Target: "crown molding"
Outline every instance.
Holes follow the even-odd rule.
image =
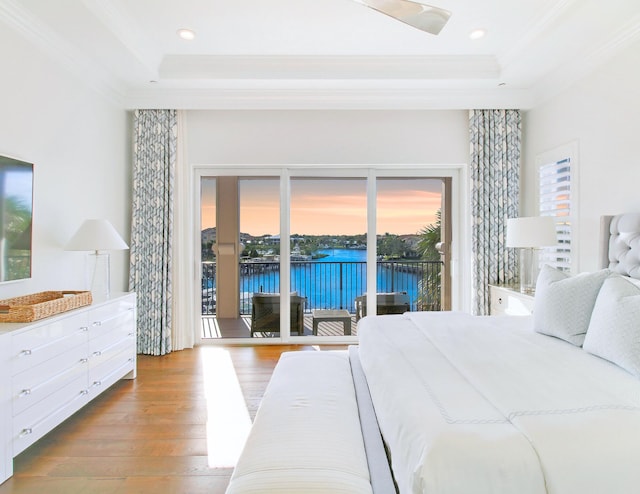
[[[128,109],[145,108],[173,108],[185,110],[436,110],[446,110],[478,108],[515,108],[526,109],[532,106],[530,92],[525,90],[501,88],[476,90],[463,88],[453,89],[436,88],[424,89],[322,89],[293,89],[170,89],[161,88],[151,91],[147,90],[133,91],[128,94],[125,104]]]
[[[598,47],[587,55],[562,66],[562,77],[558,77],[555,70],[549,72],[532,86],[532,96],[535,105],[541,104],[571,87],[611,59],[618,53],[633,44],[640,41],[640,14],[623,23],[618,31],[608,42]]]
[[[57,62],[70,73],[82,81],[95,91],[118,106],[123,106],[124,88],[99,65],[80,53],[70,44],[20,6],[20,3],[14,0],[3,0],[0,4],[0,20],[7,24],[49,57]]]
[[[560,19],[582,4],[579,0],[560,0],[542,17],[534,21],[518,42],[502,56],[479,55],[433,56],[250,56],[168,55],[154,67],[160,55],[153,43],[138,34],[135,21],[117,5],[99,0],[81,0],[82,6],[105,26],[144,70],[159,83],[150,84],[145,80],[128,85],[31,13],[19,0],[0,0],[0,20],[74,76],[106,99],[123,108],[246,109],[407,109],[531,108],[558,94],[589,74],[621,50],[640,39],[640,15],[627,18],[608,41],[558,67],[546,68],[534,83],[505,80],[509,86],[497,87],[502,78],[507,78],[512,65],[518,65],[527,51],[535,51],[536,40],[553,32]],[[562,69],[562,77],[556,76]]]
[[[512,46],[502,55],[497,56],[500,66],[504,67],[521,58],[523,54],[530,46],[534,45],[535,41],[555,24],[561,16],[565,15],[570,8],[579,1],[577,0],[561,0],[552,5],[551,8],[547,9],[544,15],[532,24],[530,28],[526,30],[516,43]]]
[[[160,80],[196,79],[201,80],[244,79],[318,79],[324,80],[339,79],[496,79],[500,76],[500,67],[494,56],[487,55],[471,56],[467,55],[445,56],[246,56],[171,55],[164,58],[160,67]]]
[[[115,37],[133,56],[148,74],[148,80],[156,80],[159,76],[159,72],[158,68],[162,60],[162,54],[159,50],[155,49],[153,44],[145,37],[141,35],[141,29],[137,22],[119,8],[116,2],[106,2],[102,0],[81,0],[85,6]]]

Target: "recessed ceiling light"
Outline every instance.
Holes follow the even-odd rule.
[[[181,38],[185,40],[193,40],[195,37],[195,32],[192,30],[184,28],[177,30],[177,35]]]
[[[469,33],[469,38],[473,40],[475,40],[483,38],[486,34],[486,30],[482,29],[475,29]]]

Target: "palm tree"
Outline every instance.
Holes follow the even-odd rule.
[[[1,256],[0,277],[1,281],[29,278],[31,273],[31,205],[16,196],[10,196],[5,198],[0,207],[0,232]]]
[[[436,211],[436,222],[422,228],[418,233],[422,237],[418,243],[418,251],[422,259],[426,260],[435,261],[440,260],[440,254],[436,248],[436,244],[441,241],[441,211],[440,209]]]
[[[440,310],[441,306],[441,284],[440,280],[441,272],[441,268],[434,270],[428,269],[423,275],[418,284],[418,297],[416,303],[419,310]],[[436,211],[436,222],[426,226],[418,232],[421,237],[418,243],[418,251],[422,259],[428,261],[440,261],[440,254],[436,247],[437,243],[441,242],[441,209]]]

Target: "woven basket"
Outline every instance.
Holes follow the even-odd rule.
[[[0,300],[0,322],[30,322],[87,305],[92,303],[91,291],[46,291],[4,300]]]

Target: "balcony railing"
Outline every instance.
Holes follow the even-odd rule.
[[[291,275],[290,290],[306,297],[305,308],[306,313],[316,309],[345,309],[355,314],[355,298],[366,293],[366,262],[349,262],[293,261],[291,265]],[[377,292],[407,292],[411,302],[411,310],[441,310],[441,295],[440,274],[443,262],[437,261],[377,261]],[[240,262],[239,269],[240,291],[240,315],[251,314],[251,298],[254,292],[280,292],[279,262]],[[202,315],[212,315],[216,313],[216,262],[202,262]]]

